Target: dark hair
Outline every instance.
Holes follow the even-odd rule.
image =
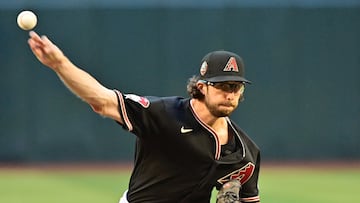
[[[198,99],[202,100],[204,97],[204,96],[201,92],[197,87],[197,83],[199,80],[200,76],[197,76],[195,75],[190,78],[189,79],[187,85],[187,92],[190,96],[192,98]]]

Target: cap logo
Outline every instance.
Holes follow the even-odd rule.
[[[208,65],[206,61],[204,61],[201,66],[200,71],[201,76],[204,76],[206,74],[208,67]]]
[[[230,58],[225,67],[223,70],[223,71],[227,72],[231,72],[231,71],[235,72],[239,72],[238,66],[236,61],[235,57],[230,57]]]

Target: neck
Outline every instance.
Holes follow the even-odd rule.
[[[211,114],[211,113],[206,106],[202,101],[196,99],[192,99],[190,102],[193,110],[198,118],[199,119],[200,119],[202,123],[204,123],[216,133],[216,137],[218,137],[220,145],[226,144],[228,141],[228,126],[227,122],[226,117],[217,117]]]

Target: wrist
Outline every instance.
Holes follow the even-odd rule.
[[[52,66],[52,68],[55,72],[59,72],[70,63],[70,61],[67,57],[63,55],[63,56],[58,59]]]

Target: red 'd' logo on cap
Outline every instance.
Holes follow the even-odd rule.
[[[225,67],[223,70],[223,71],[230,72],[230,71],[239,72],[238,66],[236,61],[235,57],[230,57],[230,58]]]

